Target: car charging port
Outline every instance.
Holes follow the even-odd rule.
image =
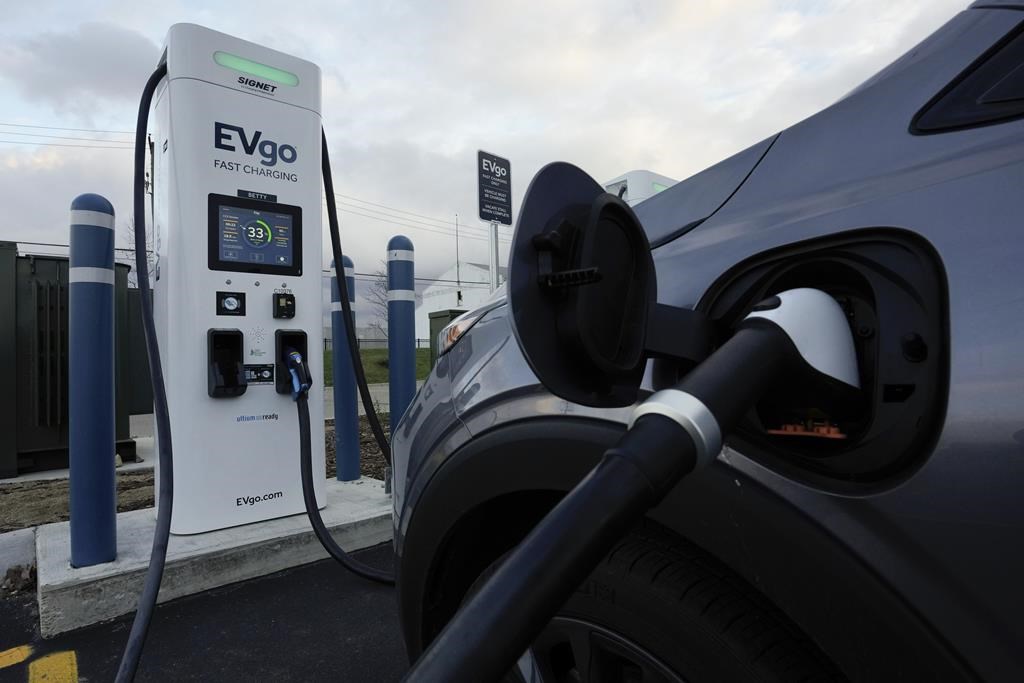
[[[731,439],[740,452],[788,476],[818,487],[850,492],[898,483],[928,455],[944,413],[948,386],[947,301],[944,272],[933,249],[917,235],[898,229],[869,229],[797,244],[753,257],[731,269],[709,291],[700,306],[716,327],[719,343],[728,337],[733,327],[763,301],[780,292],[803,287],[822,290],[838,301],[849,325],[855,349],[861,390],[855,399],[829,402],[826,394],[816,393],[814,403],[803,402],[784,385],[761,399]],[[680,372],[668,361],[657,361],[654,374],[655,388],[668,386]]]
[[[858,440],[872,422],[873,404],[867,397],[873,384],[878,352],[876,305],[870,285],[856,270],[845,264],[827,259],[799,262],[782,274],[764,292],[770,296],[797,286],[817,288],[828,293],[839,303],[849,325],[857,357],[861,387],[868,388],[856,397],[842,402],[824,402],[825,395],[817,394],[815,403],[807,404],[797,401],[785,385],[760,401],[750,420],[756,416],[756,427],[778,447],[808,458],[827,457],[842,452]]]

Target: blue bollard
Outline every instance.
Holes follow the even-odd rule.
[[[389,391],[390,424],[392,433],[411,402],[416,392],[415,375],[415,320],[414,253],[412,241],[405,236],[399,235],[390,239],[387,246]]]
[[[338,481],[351,481],[360,479],[360,458],[358,400],[355,374],[353,369],[337,277],[331,276],[331,311],[335,437],[336,477]],[[343,265],[349,301],[354,307],[355,295],[354,265],[349,256],[343,256]],[[334,263],[332,259],[331,266],[333,272]]]
[[[116,512],[114,354],[114,210],[108,200],[96,194],[83,194],[74,199],[71,206],[69,288],[69,437],[71,566],[82,567],[113,561],[116,557]]]

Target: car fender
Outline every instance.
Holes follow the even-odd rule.
[[[873,572],[815,521],[729,462],[736,455],[727,448],[713,464],[685,479],[648,517],[716,557],[790,617],[852,680],[960,680],[976,678],[952,648]],[[625,428],[619,423],[579,417],[541,417],[508,423],[481,434],[461,446],[437,468],[424,468],[419,475],[430,479],[413,485],[421,491],[409,515],[400,562],[400,606],[409,656],[414,659],[433,635],[425,624],[438,615],[425,615],[423,605],[438,605],[444,622],[458,603],[449,595],[439,595],[439,571],[447,542],[461,520],[485,505],[526,493],[547,491],[553,504],[595,465],[605,449],[616,441]],[[477,546],[488,547],[486,537],[480,536]],[[524,532],[538,520],[524,520]]]

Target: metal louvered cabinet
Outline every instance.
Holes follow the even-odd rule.
[[[0,410],[7,414],[0,423],[0,479],[28,472],[67,467],[68,459],[68,258],[47,256],[16,256],[14,245],[0,244],[0,373],[6,378]],[[117,343],[115,373],[115,428],[117,453],[126,461],[135,460],[135,443],[130,437],[127,404],[121,397],[127,396],[130,370],[126,349],[128,333],[127,282],[129,266],[118,264],[115,268],[115,338]]]

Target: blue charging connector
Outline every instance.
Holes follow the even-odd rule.
[[[286,348],[284,356],[284,360],[292,379],[292,397],[294,401],[297,401],[300,395],[307,394],[311,385],[311,378],[307,367],[303,361],[302,355],[296,350],[291,348]]]

